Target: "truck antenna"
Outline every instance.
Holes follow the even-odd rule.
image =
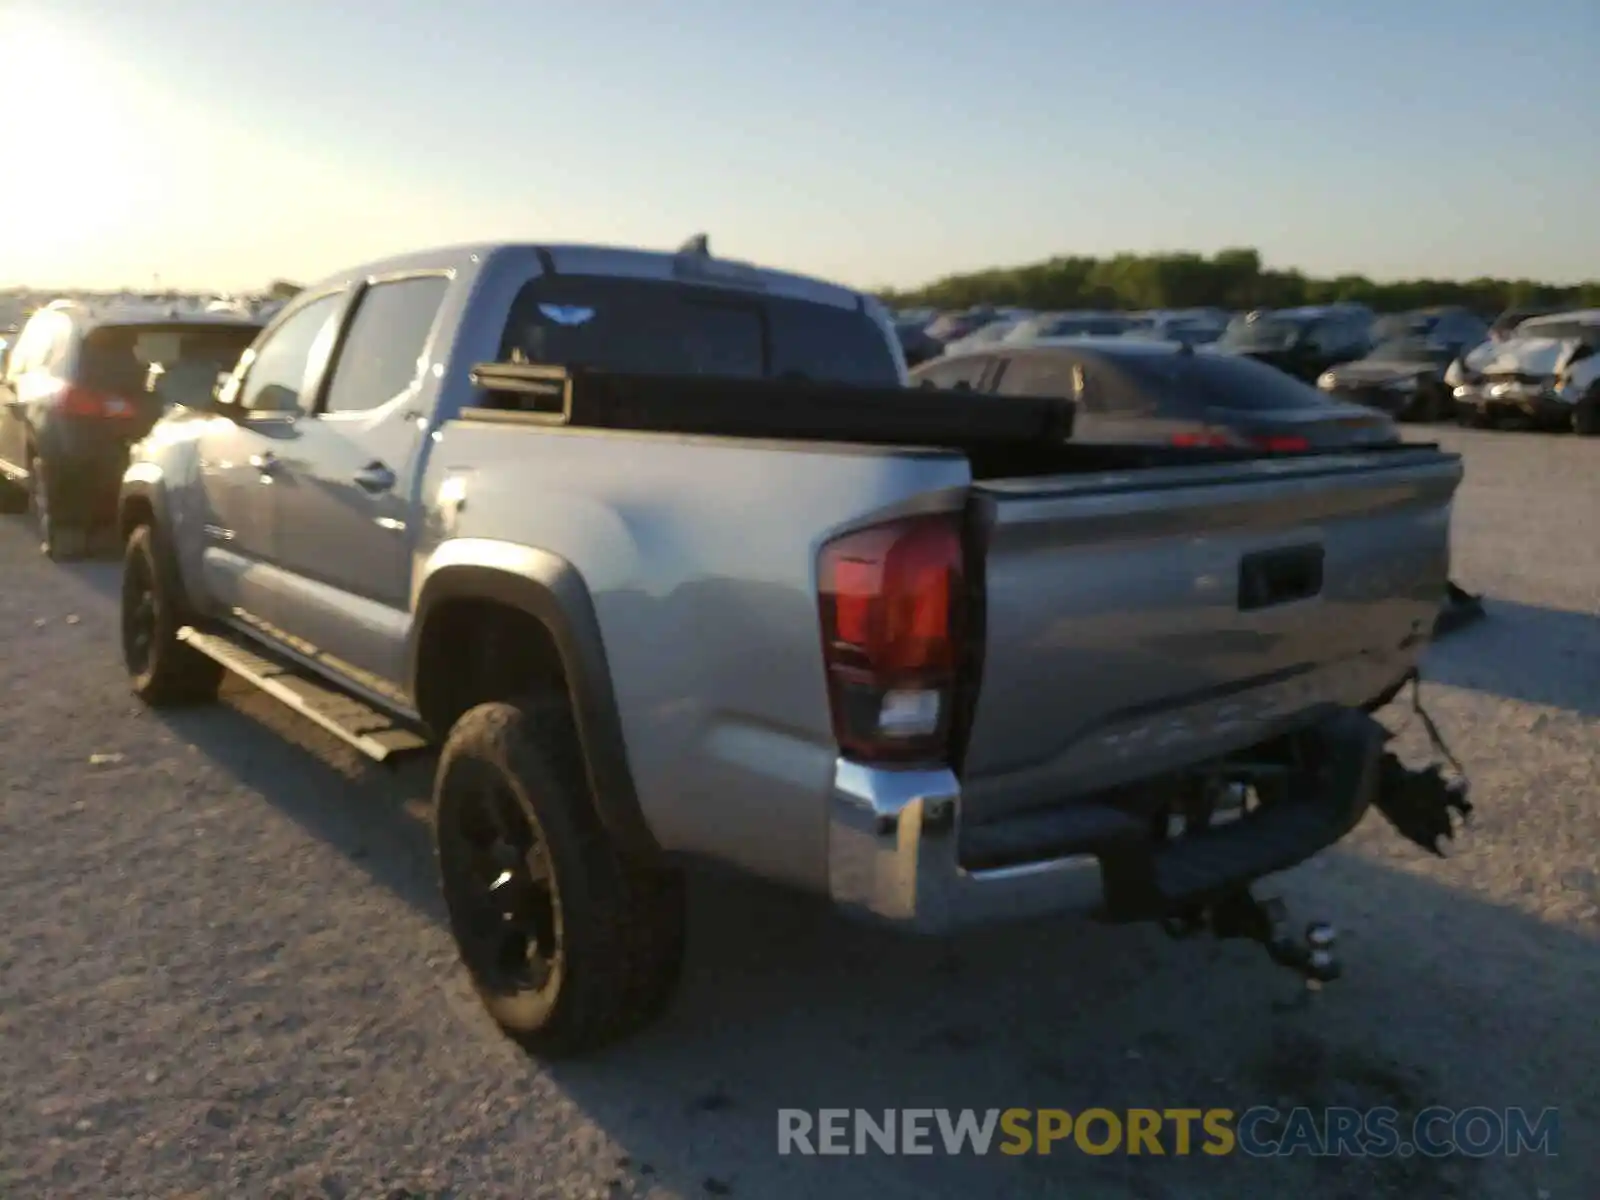
[[[679,247],[677,253],[681,255],[688,255],[711,258],[708,235],[704,233],[699,233],[690,238]]]

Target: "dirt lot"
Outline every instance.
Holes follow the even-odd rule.
[[[0,620],[7,672],[0,732],[0,1058],[7,1097],[0,1129],[0,1196],[597,1196],[894,1197],[1003,1194],[1090,1197],[1600,1197],[1600,618],[1600,445],[1567,437],[1449,432],[1470,466],[1456,530],[1457,578],[1491,596],[1491,617],[1432,651],[1434,711],[1474,775],[1481,818],[1460,854],[1437,863],[1406,847],[1374,816],[1341,848],[1286,881],[1291,904],[1342,926],[1349,974],[1311,1013],[1276,1010],[1294,984],[1249,948],[1058,924],[1010,929],[944,945],[893,941],[757,887],[708,880],[696,886],[687,983],[665,1023],[600,1061],[550,1071],[525,1060],[498,1037],[469,996],[440,917],[422,808],[427,765],[395,775],[367,769],[298,719],[241,690],[218,708],[158,719],[128,696],[114,645],[114,564],[53,567],[39,557],[18,520],[0,522]],[[1560,1107],[1560,1158],[1327,1160],[1087,1157],[796,1159],[775,1154],[778,1107],[1247,1106],[1263,1103]]]

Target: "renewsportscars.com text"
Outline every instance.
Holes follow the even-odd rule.
[[[1217,1108],[1049,1109],[780,1109],[777,1118],[779,1155],[1048,1155],[1056,1151],[1089,1154],[1249,1156],[1410,1157],[1557,1155],[1560,1117],[1556,1109],[1430,1107],[1408,1116],[1393,1108],[1278,1108],[1257,1106],[1242,1110]]]

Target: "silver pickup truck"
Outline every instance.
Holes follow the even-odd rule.
[[[266,328],[205,406],[174,410],[135,449],[121,490],[123,654],[137,695],[156,706],[210,699],[230,670],[381,761],[439,746],[434,796],[439,867],[453,931],[479,994],[504,1030],[540,1054],[578,1053],[645,1023],[670,997],[683,949],[683,867],[706,859],[829,898],[847,910],[919,931],[1059,911],[1253,937],[1312,980],[1335,974],[1327,929],[1296,936],[1251,885],[1334,844],[1375,804],[1406,836],[1433,847],[1467,805],[1439,774],[1400,768],[1371,712],[1412,679],[1444,590],[1458,458],[1423,445],[1288,455],[1073,443],[1068,402],[911,390],[888,316],[873,299],[834,285],[718,259],[701,243],[672,254],[578,246],[487,245],[416,254],[352,270],[304,290]]]

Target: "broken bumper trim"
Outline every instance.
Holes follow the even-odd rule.
[[[841,758],[835,764],[828,845],[829,889],[833,901],[847,912],[892,923],[913,932],[941,933],[965,926],[1057,913],[1100,915],[1113,920],[1153,919],[1216,898],[1268,874],[1290,868],[1340,840],[1378,798],[1387,730],[1365,714],[1344,709],[1318,728],[1328,753],[1317,785],[1288,801],[1176,841],[1159,842],[1150,837],[1148,823],[1088,801],[1059,810],[1094,833],[1082,851],[979,870],[963,866],[960,854],[961,784],[949,770],[893,770],[869,767]]]

